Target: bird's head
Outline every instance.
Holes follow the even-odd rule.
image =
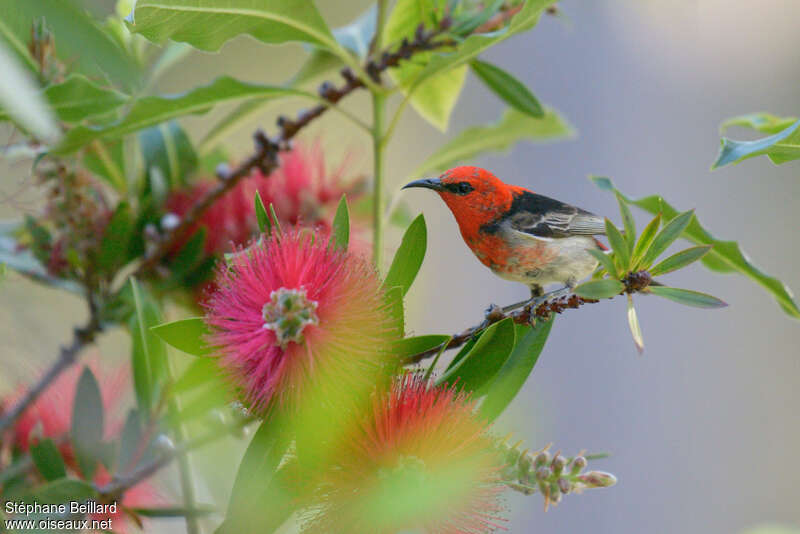
[[[446,171],[437,178],[420,179],[406,184],[403,189],[416,187],[431,189],[437,192],[451,210],[463,233],[470,234],[477,231],[481,225],[494,220],[509,209],[513,200],[513,195],[519,188],[505,184],[490,172],[479,167],[461,166]]]

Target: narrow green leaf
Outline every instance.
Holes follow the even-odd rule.
[[[199,160],[191,141],[185,131],[175,120],[155,125],[139,132],[138,137],[144,167],[152,191],[160,187],[173,188],[187,184],[190,175],[197,167]],[[155,180],[165,181],[164,186],[154,183]]]
[[[221,379],[219,367],[216,360],[211,358],[196,358],[188,365],[181,376],[176,379],[171,388],[172,392],[179,394],[187,392],[210,384],[214,384]]]
[[[526,86],[509,73],[493,64],[476,59],[473,59],[470,63],[471,68],[478,78],[502,100],[515,109],[532,117],[539,118],[544,117],[544,111],[538,100]]]
[[[630,253],[627,240],[610,220],[606,217],[605,222],[606,234],[615,256],[615,260],[619,268],[619,273],[626,273],[630,271],[631,266],[630,257]]]
[[[403,301],[404,291],[402,287],[398,286],[394,286],[387,289],[385,282],[384,283],[384,296],[390,315],[393,319],[395,324],[399,326],[399,330],[403,335],[405,331],[404,305]]]
[[[644,342],[639,322],[633,303],[632,295],[628,294],[627,315],[629,327],[636,347],[639,354],[642,354],[644,350]]]
[[[733,126],[737,126],[750,128],[766,134],[776,134],[791,126],[798,121],[798,117],[779,117],[769,113],[760,112],[762,113],[752,113],[730,118],[721,124],[720,128],[721,132]]]
[[[104,88],[79,74],[70,74],[65,81],[48,86],[41,94],[49,104],[50,108],[62,122],[73,123],[79,122],[96,116],[108,114],[118,108],[127,100],[128,96],[113,89]],[[0,109],[0,121],[9,120],[8,114]]]
[[[208,85],[199,87],[185,93],[175,95],[146,97],[139,99],[121,120],[105,126],[78,126],[70,130],[59,145],[52,152],[63,155],[76,151],[97,138],[106,140],[118,137],[187,115],[205,113],[216,105],[244,99],[259,98],[277,98],[287,96],[304,96],[317,101],[317,96],[295,89],[246,83],[224,76],[218,78]]]
[[[388,288],[398,286],[402,288],[402,295],[406,294],[411,286],[423,262],[427,245],[427,231],[424,217],[421,213],[408,227],[404,235],[383,283],[383,287]]]
[[[272,230],[271,223],[262,200],[259,192],[257,190],[254,197],[255,209],[259,231],[269,236]]]
[[[204,51],[216,51],[227,41],[241,34],[247,34],[263,42],[276,44],[294,41],[303,41],[336,51],[342,50],[311,0],[275,0],[255,3],[251,0],[228,0],[223,3],[213,0],[138,0],[127,20],[132,31],[143,35],[148,39],[160,43],[168,39],[187,43]]]
[[[624,290],[625,286],[620,281],[613,279],[601,279],[599,280],[592,280],[579,285],[574,290],[575,294],[583,298],[596,299],[612,298],[618,295]]]
[[[110,273],[117,267],[125,264],[127,260],[129,244],[132,236],[133,224],[130,207],[125,201],[119,203],[104,231],[97,262],[98,269],[103,272]]]
[[[271,221],[271,226],[279,237],[282,233],[280,223],[273,204],[270,202],[269,209],[269,213]]]
[[[749,158],[761,155],[767,155],[773,163],[780,164],[800,158],[800,119],[778,133],[758,140],[750,141],[737,141],[722,137],[721,142],[721,151],[716,161],[712,166],[712,170],[731,163],[738,163]]]
[[[31,75],[23,66],[19,64],[16,57],[6,49],[5,44],[0,40],[0,105],[14,121],[37,138],[47,143],[57,142],[61,135],[53,114],[49,106],[39,91],[36,84]]]
[[[461,132],[431,155],[412,173],[411,178],[418,178],[436,171],[446,170],[459,162],[470,160],[485,152],[500,152],[508,149],[518,142],[524,140],[540,142],[570,137],[574,134],[572,127],[559,115],[548,108],[541,119],[533,118],[513,109],[507,109],[500,120],[493,124],[471,127]]]
[[[134,467],[133,462],[137,460],[137,455],[140,464],[144,459],[142,453],[141,448],[146,448],[147,444],[142,445],[142,426],[138,411],[130,409],[126,417],[125,422],[120,435],[120,442],[116,465],[118,472],[126,472]]]
[[[467,355],[455,366],[446,372],[437,380],[437,384],[449,384],[468,392],[474,392],[491,383],[494,377],[504,365],[514,348],[515,330],[513,321],[510,317],[489,326]]]
[[[92,483],[86,481],[69,478],[62,478],[50,482],[36,489],[34,495],[39,502],[49,504],[56,504],[72,502],[81,502],[91,499],[96,499],[98,495]]]
[[[132,340],[132,363],[134,383],[134,387],[140,412],[145,418],[149,418],[151,409],[160,393],[167,375],[166,360],[166,347],[159,337],[150,331],[150,327],[162,323],[159,309],[153,300],[132,276],[130,283],[135,312],[131,318],[129,324]]]
[[[204,247],[207,231],[205,227],[200,227],[198,231],[194,232],[191,236],[181,247],[174,259],[171,259],[170,266],[171,273],[174,279],[181,280],[192,272],[200,263],[203,259],[204,255]]]
[[[633,254],[634,247],[636,243],[636,230],[635,221],[629,208],[623,197],[618,193],[615,194],[618,202],[620,213],[622,217],[625,234],[625,239],[628,244],[628,248],[629,254]]]
[[[713,296],[699,292],[690,290],[660,286],[652,286],[648,289],[652,294],[663,297],[678,303],[688,306],[703,308],[715,308],[726,307],[727,303]]]
[[[451,336],[434,334],[432,335],[426,335],[410,337],[400,340],[393,345],[392,353],[401,360],[408,357],[439,347],[450,339]]]
[[[695,216],[683,234],[684,238],[698,245],[713,245],[712,250],[701,259],[702,263],[712,271],[723,273],[739,273],[751,279],[760,285],[773,296],[783,310],[792,317],[800,320],[800,310],[791,293],[785,285],[778,279],[768,275],[756,267],[748,258],[736,242],[719,240],[712,236],[699,222]],[[660,196],[654,195],[637,199],[632,199],[625,197],[626,201],[654,214],[663,212],[666,218],[673,218],[678,215],[678,211]],[[592,178],[593,182],[602,189],[609,191],[615,191],[613,183],[607,178]]]
[[[480,338],[483,333],[483,332],[471,338],[464,344],[456,355],[450,362],[445,370],[448,371],[457,365],[471,350]]]
[[[640,270],[642,260],[652,244],[660,228],[662,216],[660,212],[656,217],[650,221],[641,234],[634,248],[632,259],[632,270],[636,271]]]
[[[162,324],[150,327],[150,330],[171,346],[189,354],[197,356],[206,356],[213,353],[213,348],[208,346],[205,341],[210,332],[202,317],[193,317]]]
[[[653,276],[660,276],[680,269],[700,259],[704,256],[713,248],[712,245],[703,245],[692,247],[679,252],[663,260],[648,271]]]
[[[66,468],[62,457],[58,449],[51,439],[43,439],[36,443],[30,446],[30,450],[33,461],[41,475],[48,481],[57,480],[66,476]]]
[[[348,247],[349,241],[350,226],[348,206],[345,193],[343,194],[338,205],[337,210],[332,225],[332,236],[334,245],[338,248],[346,251]]]
[[[202,517],[217,513],[216,508],[212,505],[197,504],[195,508],[189,509],[182,507],[165,507],[143,508],[131,508],[132,512],[142,517],[163,518],[186,517]]]
[[[521,389],[534,367],[544,347],[553,325],[555,316],[550,319],[537,321],[535,327],[516,325],[516,339],[514,349],[485,392],[485,397],[479,409],[479,414],[490,421],[497,418],[513,400]]]
[[[679,238],[689,225],[694,215],[694,210],[689,210],[678,215],[668,222],[660,232],[656,236],[651,245],[645,254],[642,261],[642,268],[646,269],[650,267],[653,263],[673,242]]]
[[[606,253],[600,250],[594,249],[587,249],[587,252],[593,256],[598,260],[605,271],[613,278],[618,278],[619,276],[616,266],[612,258]]]
[[[70,437],[82,474],[91,481],[101,451],[104,425],[103,401],[98,382],[89,367],[85,367],[78,381],[74,399],[71,421]]]

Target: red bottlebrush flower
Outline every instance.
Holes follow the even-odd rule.
[[[198,226],[206,229],[205,252],[210,255],[230,252],[237,246],[245,245],[258,230],[254,206],[254,196],[258,191],[266,207],[272,204],[279,220],[285,226],[308,226],[319,230],[323,236],[327,237],[336,206],[342,195],[346,193],[351,200],[359,194],[363,184],[358,180],[347,182],[343,178],[350,159],[345,158],[338,167],[328,172],[322,146],[317,142],[309,146],[298,144],[290,151],[280,153],[280,167],[266,177],[257,170],[216,201],[201,217]],[[214,181],[198,181],[188,189],[173,191],[167,199],[165,207],[167,211],[180,217],[186,213],[194,203],[216,185]]]
[[[358,428],[337,453],[337,462],[325,475],[317,496],[322,504],[310,512],[305,526],[306,532],[345,533],[389,533],[408,531],[444,534],[472,534],[494,530],[498,526],[500,506],[498,502],[502,465],[493,446],[494,442],[487,432],[487,424],[473,413],[474,403],[453,388],[433,387],[418,377],[407,375],[395,382],[390,390],[376,395],[370,410]]]
[[[339,393],[368,391],[383,372],[392,343],[400,334],[400,327],[386,306],[380,281],[371,265],[360,256],[332,248],[328,242],[307,232],[293,231],[270,237],[235,255],[227,265],[220,267],[215,281],[219,289],[211,294],[206,305],[206,322],[213,328],[209,341],[219,349],[219,364],[241,391],[242,396],[255,411],[265,412],[273,400],[295,403],[308,399],[307,390],[334,389]]]

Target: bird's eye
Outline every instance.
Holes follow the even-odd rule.
[[[458,194],[465,195],[473,191],[474,189],[470,183],[466,182],[460,182],[457,187]]]

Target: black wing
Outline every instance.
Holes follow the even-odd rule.
[[[526,191],[515,194],[508,219],[513,229],[538,237],[561,238],[579,235],[600,235],[605,234],[605,224],[604,219],[589,212],[551,198]]]

